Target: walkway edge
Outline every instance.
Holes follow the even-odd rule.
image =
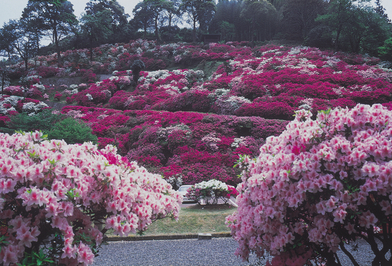
[[[105,240],[109,242],[128,241],[134,241],[155,240],[165,240],[186,239],[197,239],[199,236],[199,234],[180,234],[178,235],[165,235],[145,236],[129,236],[125,237],[115,236],[108,236]],[[230,233],[213,233],[211,234],[212,238],[232,237]]]

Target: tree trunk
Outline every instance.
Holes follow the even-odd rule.
[[[154,20],[155,20],[155,33],[156,39],[158,43],[161,43],[159,31],[158,26],[158,16],[156,16]]]
[[[90,62],[94,61],[93,60],[93,39],[91,35],[90,36],[89,40],[90,38]]]
[[[61,60],[60,49],[59,44],[58,35],[56,27],[55,27],[53,32],[55,44],[57,54],[58,64],[59,68],[61,65]]]
[[[335,41],[335,50],[337,51],[339,47],[339,39],[342,28],[342,25],[339,25],[337,32],[336,38]]]
[[[196,19],[193,19],[193,42],[196,42]]]

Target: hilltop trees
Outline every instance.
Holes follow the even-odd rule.
[[[22,20],[18,21],[14,20],[10,20],[7,24],[4,25],[1,31],[1,35],[2,39],[1,43],[0,43],[4,50],[6,50],[10,58],[12,53],[17,53],[24,62],[26,71],[28,68],[28,60],[36,54],[38,47],[37,43],[38,43],[36,32],[29,26],[29,24]]]
[[[199,25],[199,29],[204,30],[208,30],[207,26],[212,19],[213,15],[216,11],[215,2],[208,0],[182,0],[182,4],[180,6],[180,10],[185,13],[189,17],[185,20],[192,25],[193,31],[193,42],[197,41],[196,40],[196,25]]]
[[[60,46],[64,49],[89,47],[91,53],[92,47],[107,43],[126,43],[135,38],[154,39],[159,43],[178,41],[200,41],[200,34],[219,34],[222,41],[252,41],[253,46],[256,42],[275,40],[292,40],[306,45],[357,53],[367,53],[373,56],[385,56],[379,52],[385,41],[392,37],[392,25],[379,0],[372,6],[370,0],[243,0],[220,0],[216,3],[210,0],[142,0],[134,7],[132,20],[116,0],[90,0],[87,4],[79,26],[72,9],[72,4],[65,0],[30,0],[22,15],[23,24],[36,42],[35,46],[38,54],[40,38],[44,35],[50,35],[57,54],[60,59]],[[18,52],[9,45],[9,36],[3,32],[4,36],[0,41],[0,50],[10,57]]]
[[[85,7],[86,15],[91,17],[95,17],[100,18],[99,27],[108,28],[103,30],[107,33],[102,35],[99,40],[99,44],[106,43],[126,42],[129,41],[130,27],[128,23],[128,19],[129,15],[124,13],[124,7],[119,4],[116,0],[90,0]]]
[[[77,20],[73,12],[73,6],[71,2],[64,0],[29,0],[29,17],[34,18],[41,23],[41,29],[45,31],[50,34],[52,38],[52,42],[55,44],[57,56],[59,63],[61,62],[59,41],[64,37],[71,31],[72,27],[77,24]]]

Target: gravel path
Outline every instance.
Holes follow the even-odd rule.
[[[251,256],[249,262],[244,262],[239,258],[233,255],[238,245],[232,238],[214,238],[210,240],[187,239],[175,240],[158,240],[109,242],[107,245],[102,246],[99,252],[99,256],[95,258],[93,266],[189,266],[225,266],[230,265],[234,266],[265,265],[265,260],[258,260],[253,253]],[[354,245],[347,245],[347,248],[357,260],[361,266],[369,266],[374,256],[369,250],[364,241],[357,241],[357,248],[352,249]],[[349,259],[340,251],[338,252],[342,265],[347,266],[353,265]]]
[[[95,258],[93,266],[112,266],[139,265],[146,266],[150,265],[157,266],[171,266],[199,266],[248,265],[257,261],[255,257],[251,258],[249,263],[243,261],[235,256],[234,253],[239,244],[231,238],[214,238],[210,240],[187,239],[177,240],[160,240],[111,242],[107,245],[102,246],[99,253],[99,256]]]

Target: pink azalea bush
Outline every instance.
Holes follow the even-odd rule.
[[[13,265],[34,254],[42,253],[56,264],[77,265],[89,265],[93,263],[94,256],[102,242],[105,233],[109,228],[116,234],[125,235],[143,231],[155,220],[169,216],[178,218],[179,206],[182,197],[165,181],[159,175],[148,173],[146,169],[118,155],[115,148],[109,145],[104,149],[100,150],[90,143],[71,145],[59,140],[46,141],[42,133],[37,132],[9,135],[0,133],[0,222],[6,226],[0,237],[0,264],[5,265]]]
[[[233,236],[239,244],[236,254],[247,260],[250,252],[255,252],[260,258],[266,251],[275,257],[266,265],[303,265],[313,260],[331,265],[341,265],[335,253],[340,249],[348,255],[349,251],[345,247],[346,242],[361,239],[368,243],[376,256],[373,260],[373,265],[389,265],[391,261],[387,254],[392,251],[390,246],[392,219],[392,140],[392,113],[380,104],[368,105],[358,104],[353,109],[341,108],[320,112],[315,120],[311,119],[311,113],[304,110],[298,111],[294,120],[288,124],[286,129],[279,137],[271,136],[261,148],[257,161],[246,160],[250,168],[242,174],[242,183],[238,185],[237,211],[227,218],[227,224],[230,228]],[[374,232],[379,226],[382,230],[381,237]],[[382,242],[381,246],[377,245],[376,239]],[[349,256],[355,266],[355,258]]]

